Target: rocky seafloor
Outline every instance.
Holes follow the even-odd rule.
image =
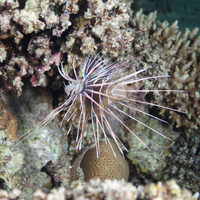
[[[134,12],[133,1],[103,0],[47,0],[43,1],[31,0],[22,1],[2,0],[0,4],[0,136],[0,187],[5,190],[0,190],[0,198],[9,199],[80,199],[125,199],[187,199],[197,199],[200,187],[199,183],[200,173],[199,167],[200,153],[199,139],[200,113],[200,40],[197,27],[190,31],[187,27],[183,33],[179,32],[178,21],[170,24],[166,21],[161,22],[156,19],[156,11],[145,15],[142,11]],[[128,65],[126,74],[149,66],[153,67],[140,76],[171,75],[168,79],[147,80],[144,85],[144,89],[157,89],[184,90],[184,92],[148,93],[144,97],[147,101],[185,112],[185,114],[151,106],[147,108],[149,113],[166,120],[169,124],[164,124],[146,115],[137,115],[142,122],[170,138],[169,140],[161,136],[139,123],[124,119],[132,131],[145,142],[151,151],[147,150],[136,138],[121,126],[116,126],[115,130],[124,144],[129,150],[125,155],[130,171],[128,182],[108,180],[104,182],[98,179],[85,182],[85,175],[81,168],[82,160],[85,152],[89,151],[94,142],[91,121],[85,128],[81,153],[76,148],[76,135],[78,123],[74,124],[69,135],[66,134],[70,124],[65,121],[61,127],[60,124],[64,112],[47,124],[38,128],[38,124],[55,108],[66,99],[63,87],[63,79],[59,74],[57,68],[62,61],[72,76],[72,66],[75,65],[80,76],[86,56],[100,53],[114,62],[125,63]],[[19,143],[24,137],[23,133],[33,133],[23,141]],[[115,127],[116,121],[111,122]]]

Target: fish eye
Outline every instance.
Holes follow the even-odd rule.
[[[67,85],[66,84],[64,88],[66,95],[67,93],[67,97],[70,96],[74,88],[75,87],[71,84]]]

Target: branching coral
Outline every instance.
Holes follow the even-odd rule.
[[[200,96],[199,92],[200,86],[199,80],[200,72],[200,59],[199,55],[200,51],[200,36],[196,38],[198,28],[196,28],[190,32],[187,28],[185,33],[181,36],[181,34],[178,30],[177,21],[174,22],[170,27],[166,21],[160,23],[155,21],[156,16],[156,12],[150,14],[146,17],[140,10],[136,15],[132,21],[134,28],[137,32],[134,43],[134,54],[139,54],[139,60],[145,60],[149,63],[152,63],[154,66],[159,65],[160,69],[166,73],[170,74],[171,78],[166,81],[163,85],[163,88],[166,88],[184,90],[184,93],[179,92],[171,94],[160,94],[158,97],[170,107],[187,112],[187,115],[181,115],[175,112],[168,113],[175,123],[176,121],[176,127],[185,126],[191,128],[197,128],[200,123],[199,119],[200,111]],[[167,112],[163,110],[161,113]],[[141,36],[143,36],[142,41]]]

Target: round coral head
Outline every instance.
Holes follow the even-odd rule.
[[[114,142],[111,142],[112,147],[116,154],[116,157],[115,157],[111,148],[110,145],[102,141],[101,140],[99,145],[100,149],[100,153],[98,158],[96,152],[96,148],[94,147],[88,150],[85,154],[81,162],[80,166],[82,169],[85,177],[85,181],[88,181],[89,179],[96,178],[100,178],[101,180],[110,179],[116,179],[120,180],[123,179],[127,182],[129,175],[129,166],[127,162],[123,157],[120,152],[117,146]]]

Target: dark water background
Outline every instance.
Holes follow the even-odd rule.
[[[135,0],[133,5],[132,7],[134,11],[137,11],[142,8],[145,15],[152,11],[157,10],[157,20],[162,21],[166,20],[171,24],[176,20],[178,20],[179,29],[182,33],[184,32],[186,27],[192,30],[196,27],[200,28],[200,0]],[[198,34],[200,35],[200,30]]]

